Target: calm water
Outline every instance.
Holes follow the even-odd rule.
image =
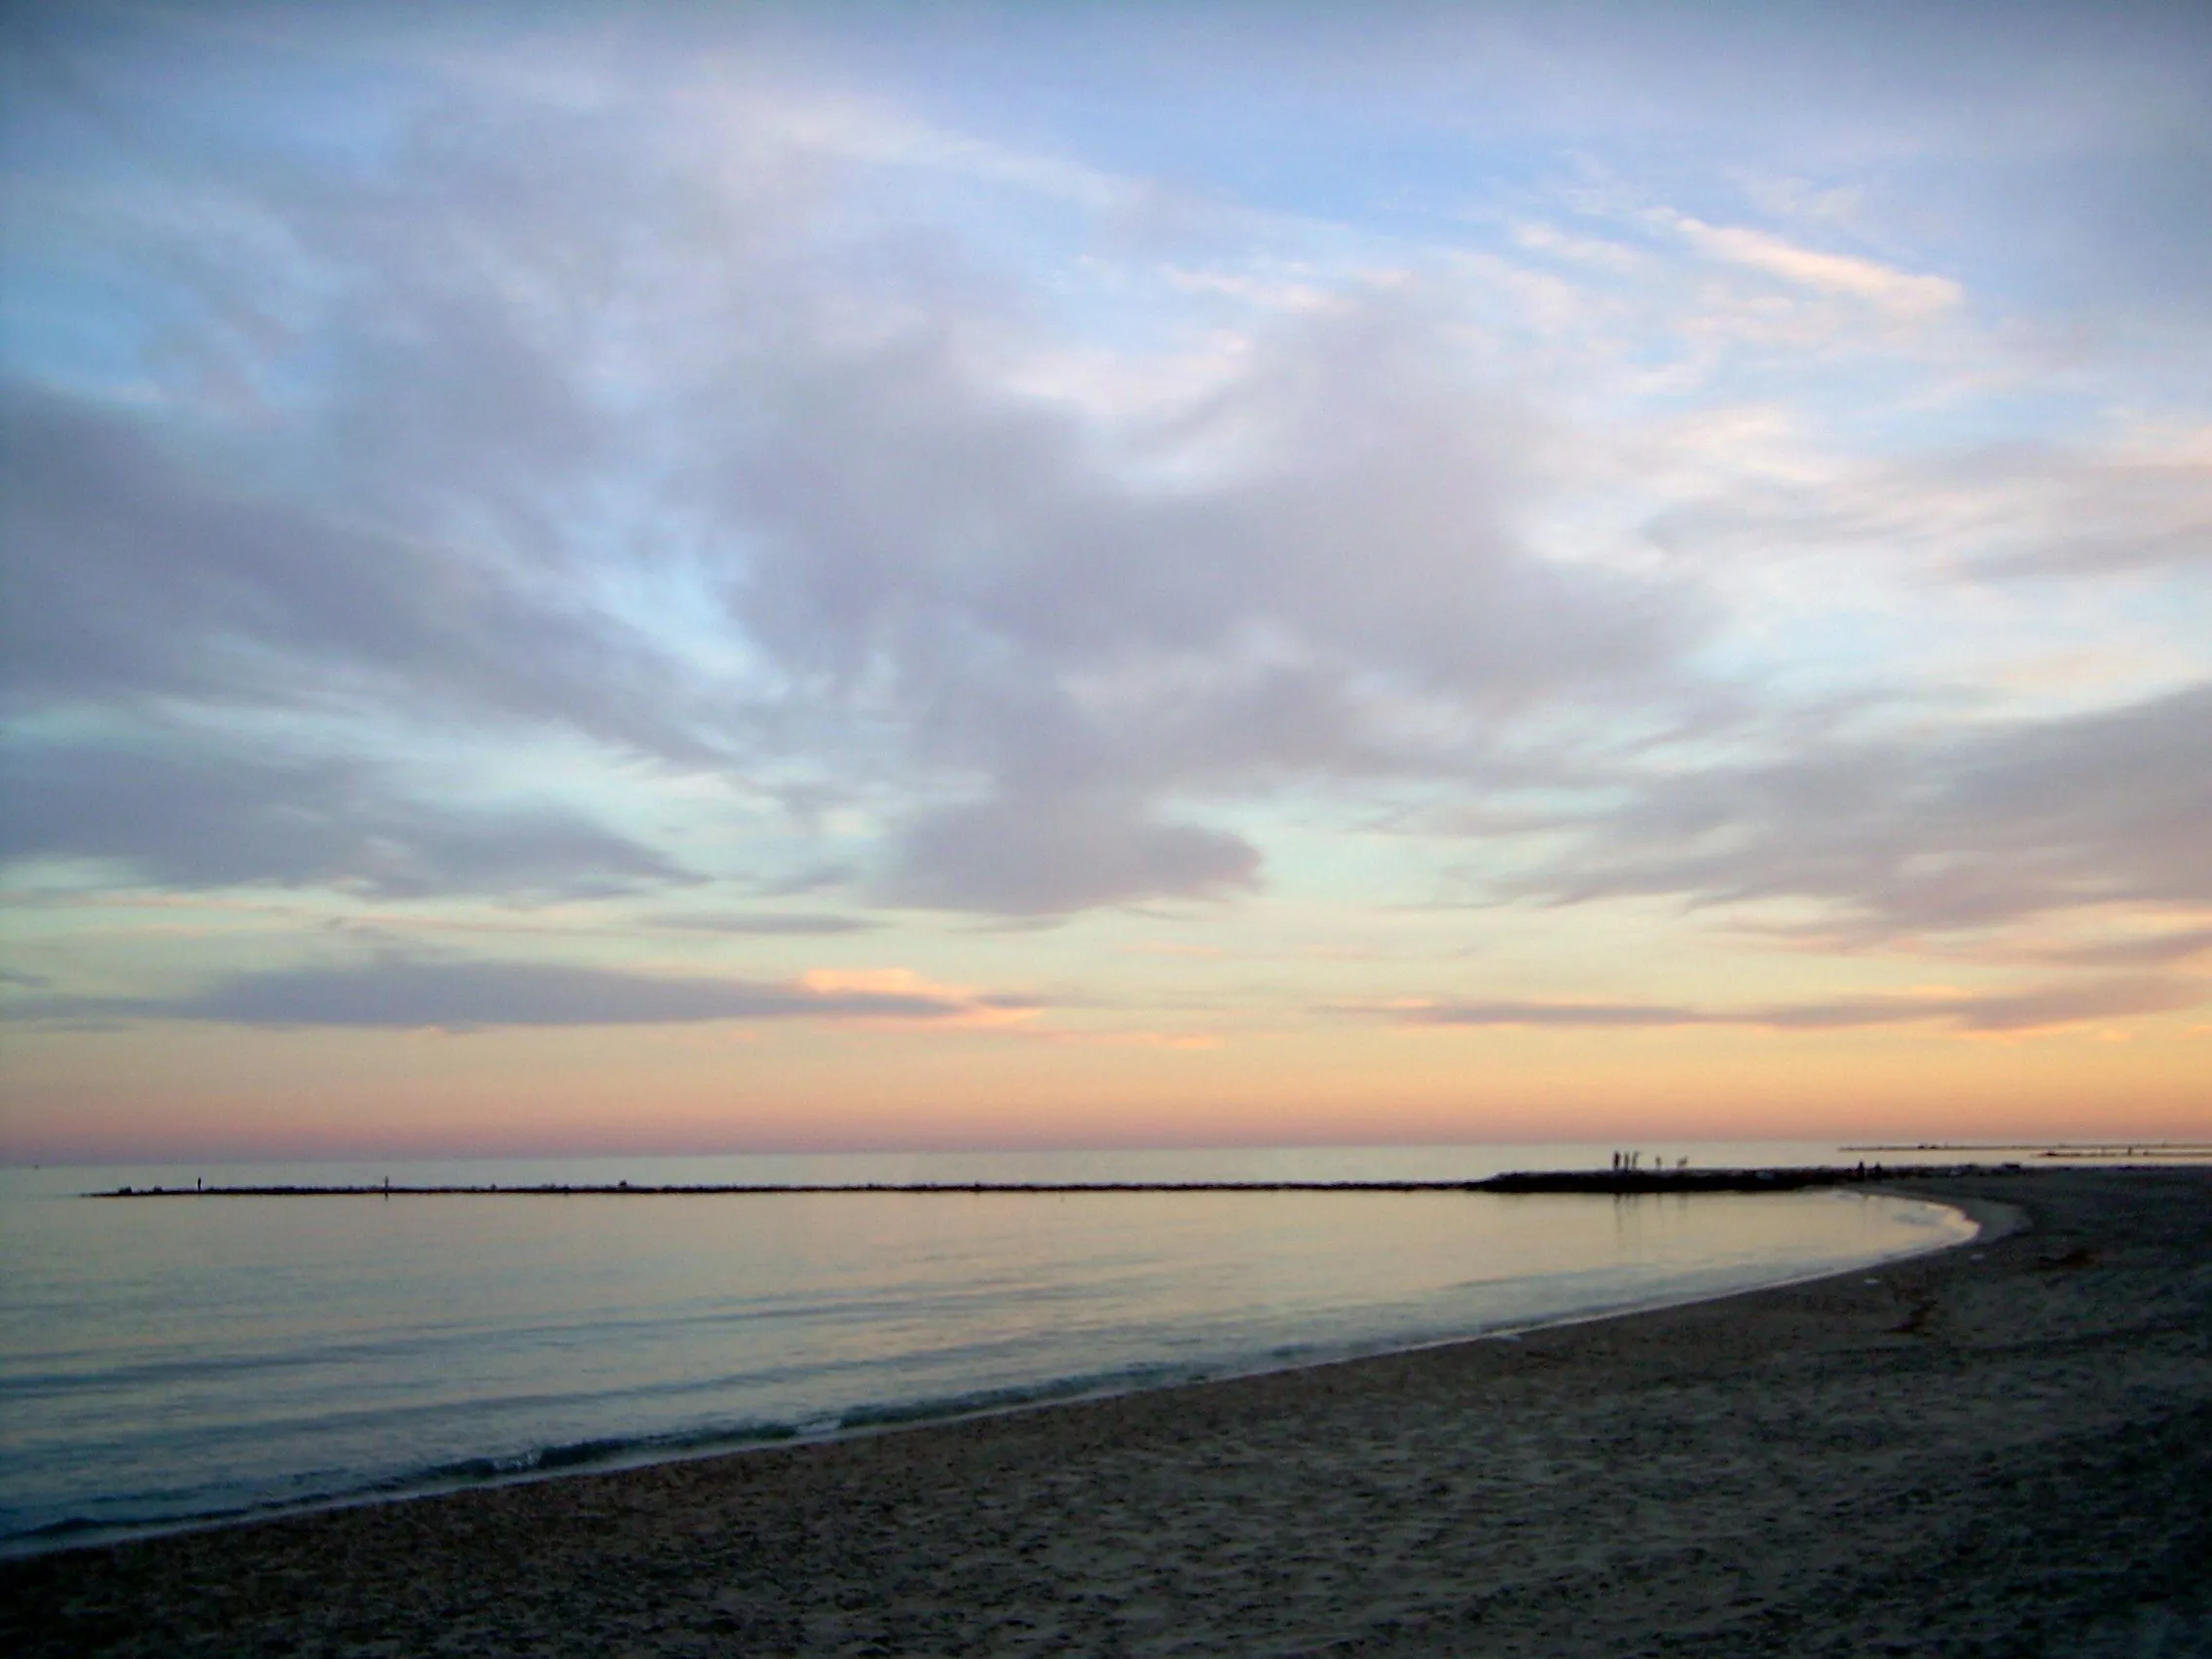
[[[1512,1147],[1055,1155],[928,1155],[8,1170],[0,1180],[0,1549],[18,1551],[276,1507],[874,1427],[996,1405],[1262,1369],[1714,1294],[1924,1250],[1971,1236],[1971,1225],[1936,1207],[1844,1193],[1628,1199],[1428,1194],[807,1195],[704,1198],[476,1198],[85,1201],[90,1188],[193,1182],[766,1182],[1473,1178],[1507,1167],[1604,1167],[1607,1149]],[[1663,1148],[1700,1163],[1838,1161],[1831,1147]]]

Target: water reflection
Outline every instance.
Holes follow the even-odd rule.
[[[0,1410],[9,1427],[0,1457],[0,1522],[16,1531],[72,1515],[115,1522],[341,1490],[488,1458],[520,1461],[577,1445],[633,1446],[662,1437],[808,1430],[955,1401],[1233,1370],[1458,1335],[1726,1290],[1903,1252],[1964,1235],[1950,1212],[1853,1192],[1642,1198],[1418,1193],[781,1194],[753,1197],[183,1199],[106,1204],[18,1187],[7,1210],[9,1272],[0,1292]],[[488,1178],[516,1185],[547,1175],[508,1164]],[[741,1178],[685,1162],[681,1180]]]

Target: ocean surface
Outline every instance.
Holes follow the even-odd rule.
[[[935,1154],[0,1169],[0,1552],[18,1553],[274,1510],[882,1428],[968,1412],[1281,1367],[1689,1300],[1896,1258],[1966,1239],[1973,1228],[1952,1210],[1852,1192],[1641,1198],[1329,1193],[928,1194],[91,1199],[78,1195],[127,1184],[605,1184],[1474,1179],[1509,1168],[1605,1168],[1608,1147],[1515,1146],[1034,1154]],[[1651,1147],[1645,1159],[1712,1167],[1856,1161],[1828,1145]]]

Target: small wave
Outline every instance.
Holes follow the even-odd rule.
[[[97,1530],[113,1524],[83,1517],[70,1517],[0,1536],[0,1544],[9,1544],[20,1540],[63,1539],[85,1531]]]
[[[204,1507],[166,1506],[97,1515],[72,1515],[0,1531],[0,1560],[27,1556],[69,1547],[107,1543],[128,1538],[276,1517],[376,1494],[363,1491],[272,1499],[254,1499]]]
[[[137,1536],[282,1516],[472,1486],[491,1485],[605,1465],[648,1462],[789,1442],[808,1434],[809,1427],[792,1423],[758,1422],[635,1437],[604,1437],[534,1448],[511,1454],[460,1459],[319,1490],[202,1507],[161,1507],[100,1515],[71,1515],[0,1532],[0,1559]]]
[[[799,1438],[807,1431],[801,1424],[767,1422],[628,1437],[602,1437],[536,1448],[511,1455],[461,1459],[379,1483],[379,1493],[463,1484],[496,1482],[533,1474],[573,1470],[598,1465],[648,1460],[712,1451],[782,1443]]]
[[[1212,1369],[1186,1365],[1150,1365],[1123,1368],[1048,1381],[958,1392],[919,1400],[873,1403],[844,1410],[828,1425],[831,1432],[854,1433],[1017,1409],[1028,1406],[1198,1382],[1216,1374]]]

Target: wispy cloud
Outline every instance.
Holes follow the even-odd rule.
[[[2063,983],[2015,992],[1879,995],[1722,1008],[1669,1004],[1592,1001],[1416,1001],[1374,1011],[1407,1025],[1600,1029],[1732,1026],[1799,1032],[1933,1024],[1972,1033],[2009,1033],[2158,1014],[2197,1006],[2212,999],[2212,985],[2167,978],[2134,977]]]
[[[820,936],[870,931],[881,924],[860,917],[830,913],[720,910],[650,912],[640,919],[645,925],[676,930],[747,936],[785,937]]]
[[[1586,817],[1569,846],[1515,885],[1524,894],[1565,903],[1626,895],[1679,895],[1701,904],[1809,899],[1869,933],[1963,929],[2102,904],[2212,904],[2212,861],[2205,858],[2203,826],[2212,822],[2212,682],[2124,706],[2065,717],[1928,727],[1885,737],[1831,737],[1807,753],[1751,764],[1677,768],[1662,775],[1616,779],[1618,793]]]
[[[393,764],[328,753],[287,755],[240,737],[189,728],[66,742],[23,740],[0,746],[0,773],[9,804],[0,821],[0,863],[45,860],[92,861],[113,866],[124,880],[200,890],[254,883],[326,887],[385,899],[461,891],[573,898],[682,886],[694,878],[663,854],[555,804],[477,802],[422,793]]]
[[[2048,947],[2040,953],[2045,960],[2101,967],[2146,967],[2184,962],[2212,951],[2212,927],[2196,927],[2126,936],[2090,942]]]
[[[166,1019],[251,1026],[472,1030],[515,1026],[581,1026],[778,1020],[940,1022],[997,1020],[1037,1008],[1028,998],[951,991],[903,972],[860,977],[814,974],[793,982],[639,973],[528,961],[475,961],[393,957],[360,963],[288,968],[235,976],[197,991],[169,997],[52,997],[15,1000],[6,1011],[13,1019],[39,1021]]]
[[[1850,296],[1900,313],[1917,314],[1938,312],[1958,304],[1962,296],[1961,284],[1949,278],[1903,271],[1865,257],[1809,249],[1769,233],[1742,226],[1714,226],[1684,215],[1673,220],[1681,237],[1707,257],[1821,292]]]
[[[1848,552],[1919,560],[1925,573],[1990,579],[2129,576],[2212,563],[2212,429],[2186,426],[2179,429],[2140,428],[2061,443],[2045,440],[1926,451],[1906,460],[1828,458],[1819,476],[1764,480],[1670,508],[1653,524],[1653,535],[1684,554],[1770,558],[1779,552]]]

